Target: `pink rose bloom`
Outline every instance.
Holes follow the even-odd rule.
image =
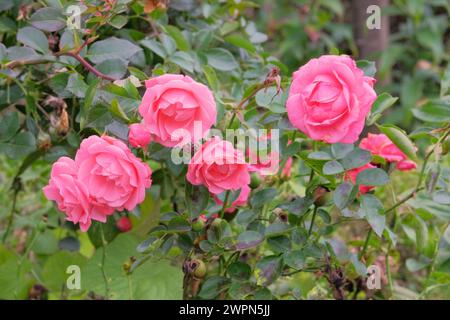
[[[217,114],[215,101],[213,95],[209,89],[204,85],[195,81],[191,78],[187,76],[171,74],[168,74],[150,79],[145,82],[147,88],[139,108],[139,112],[143,118],[145,124],[156,142],[168,147],[172,147],[176,145],[182,145],[191,142],[196,142],[205,137],[212,125],[215,123]]]
[[[93,204],[90,199],[89,193],[86,186],[78,180],[77,176],[78,168],[74,161],[67,157],[61,157],[53,164],[49,184],[43,188],[43,192],[48,199],[56,202],[57,206],[60,211],[65,212],[67,216],[66,220],[79,224],[82,231],[87,231],[91,224],[91,219],[103,222],[105,222],[107,215],[113,214],[113,210],[107,207]]]
[[[258,172],[262,176],[272,175],[277,173],[279,169],[279,153],[272,151],[271,153],[264,156],[259,156],[255,153],[249,150],[248,152],[249,160],[249,171],[254,172]]]
[[[364,126],[365,118],[377,96],[373,88],[375,79],[365,76],[362,70],[357,67],[355,61],[348,56],[325,55],[311,60],[294,73],[287,103],[287,111],[290,122],[309,137],[314,140],[324,141],[328,143],[352,143],[356,141]]]
[[[238,190],[250,183],[250,177],[247,163],[245,161],[244,155],[240,151],[235,149],[229,141],[222,140],[218,137],[213,137],[203,144],[190,161],[188,166],[187,179],[192,185],[204,185],[212,194],[219,194],[227,190]]]
[[[406,155],[384,134],[373,134],[369,133],[367,137],[361,140],[359,148],[369,151],[373,154],[381,157],[385,159],[389,162],[397,162],[397,169],[404,171],[414,169],[417,167],[416,163],[410,160],[408,160]]]
[[[151,136],[149,131],[144,125],[136,123],[129,125],[129,131],[128,138],[129,142],[132,146],[136,148],[140,147],[145,149],[147,146],[151,141]]]
[[[124,143],[114,138],[105,135],[101,137],[93,136],[83,140],[75,157],[75,162],[78,167],[78,178],[86,187],[90,195],[93,202],[121,211],[124,209],[131,211],[140,203],[145,199],[145,189],[150,187],[151,183],[151,172],[150,168],[133,154]]]
[[[377,167],[372,165],[373,164],[368,163],[361,167],[350,170],[345,173],[344,178],[345,181],[351,181],[354,185],[356,182],[356,180],[359,173],[367,169],[373,168]],[[364,194],[374,189],[374,186],[372,186],[360,185],[359,188],[360,194]]]
[[[248,198],[251,191],[251,189],[248,185],[244,185],[241,189],[239,194],[235,201],[230,205],[228,203],[227,207],[228,206],[224,211],[230,213],[236,210],[236,207],[242,206],[246,206]],[[223,202],[219,199],[217,195],[213,195],[214,197],[215,202],[220,205],[223,205]]]

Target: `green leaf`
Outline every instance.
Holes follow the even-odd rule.
[[[328,175],[332,175],[340,173],[344,171],[344,169],[340,163],[337,161],[333,160],[325,163],[323,167],[323,174]]]
[[[267,226],[264,233],[266,237],[275,237],[289,232],[291,229],[288,224],[281,222],[274,222]]]
[[[375,62],[373,61],[364,60],[360,60],[356,62],[358,69],[359,67],[362,71],[363,69],[364,74],[369,77],[374,77],[377,71]]]
[[[398,99],[398,97],[393,97],[388,93],[384,92],[379,95],[375,101],[372,106],[371,111],[373,115],[380,114],[395,104],[395,103]]]
[[[277,256],[266,256],[257,262],[254,272],[255,277],[257,281],[257,284],[263,286],[267,286],[274,282],[281,274],[282,270],[283,261],[281,257]]]
[[[121,59],[129,61],[129,59],[137,53],[142,50],[141,48],[129,41],[124,39],[120,39],[115,37],[111,37],[104,40],[98,41],[91,45],[86,56],[88,59],[97,64],[107,60],[114,59]]]
[[[47,230],[43,232],[36,235],[36,239],[31,249],[34,252],[39,255],[51,255],[55,254],[58,250],[58,240],[55,235],[54,233],[47,229]]]
[[[403,130],[393,125],[386,125],[382,126],[379,126],[380,131],[386,135],[398,148],[406,154],[406,156],[412,159],[416,159],[416,148]]]
[[[426,122],[437,123],[450,122],[450,104],[439,101],[430,101],[425,104],[419,108],[415,108],[411,109],[415,117],[421,120]]]
[[[74,265],[80,267],[80,270],[86,264],[87,260],[86,258],[78,253],[65,251],[59,251],[49,257],[45,262],[42,272],[42,279],[46,288],[52,292],[58,294],[62,291],[60,290],[65,287],[67,282],[69,275],[71,274],[67,273],[68,267]]]
[[[108,22],[110,25],[117,29],[122,29],[128,22],[128,17],[127,17],[123,15],[116,15]]]
[[[90,108],[88,114],[84,123],[84,127],[83,128],[89,127],[98,129],[102,131],[103,131],[106,126],[112,122],[113,118],[112,114],[107,110],[109,109],[103,106],[99,105],[92,108]]]
[[[35,150],[36,146],[36,140],[31,132],[20,132],[9,141],[7,142],[0,142],[0,152],[5,152],[9,157],[13,159],[17,159],[21,158]]]
[[[262,107],[267,107],[274,102],[275,98],[276,100],[278,96],[277,89],[274,87],[271,87],[264,89],[257,92],[255,96],[255,100],[258,105]]]
[[[30,27],[25,27],[18,30],[17,36],[17,40],[25,45],[30,47],[42,53],[49,53],[49,48],[48,41],[44,33],[36,28]]]
[[[109,59],[111,60],[106,60],[100,63],[95,66],[97,70],[115,79],[120,79],[126,74],[127,70],[127,61],[126,61],[122,59]]]
[[[160,40],[162,45],[166,52],[169,56],[175,53],[177,46],[174,40],[166,34],[161,34],[159,37]]]
[[[360,209],[366,218],[368,222],[377,235],[381,237],[386,226],[386,218],[384,214],[384,210],[383,205],[378,198],[373,195],[369,194],[363,194],[360,199],[361,205]]]
[[[450,63],[448,63],[441,80],[441,86],[440,95],[441,97],[445,96],[449,92],[450,86]]]
[[[191,230],[191,226],[187,220],[186,219],[186,218],[180,216],[176,216],[178,217],[175,217],[169,221],[168,226],[167,232],[176,233],[182,232],[186,232]]]
[[[88,90],[88,85],[84,82],[83,78],[80,74],[75,72],[76,73],[73,73],[69,76],[66,88],[66,90],[70,92],[74,95],[79,98],[84,98],[86,94],[87,88]]]
[[[182,68],[183,69],[191,73],[195,72],[194,71],[194,61],[193,59],[188,53],[184,52],[178,51],[168,58],[168,61],[170,61],[176,64]]]
[[[2,33],[15,32],[16,28],[16,23],[11,18],[4,16],[0,16],[0,32]]]
[[[189,51],[190,49],[190,45],[189,43],[179,29],[175,26],[171,25],[166,25],[165,28],[169,34],[174,40],[179,50],[184,51]]]
[[[259,214],[257,211],[251,210],[243,210],[239,211],[236,217],[236,221],[239,225],[243,225],[245,226],[249,224],[257,218]]]
[[[149,77],[145,72],[137,68],[130,66],[129,65],[128,69],[131,75],[132,75],[139,79],[140,81],[147,80]]]
[[[237,250],[245,250],[254,247],[258,245],[264,241],[264,236],[258,232],[254,231],[245,231],[238,236],[236,247]]]
[[[209,300],[213,299],[218,296],[221,292],[225,291],[229,286],[230,280],[224,277],[220,276],[213,276],[209,278],[203,283],[203,284],[198,295],[200,298],[205,299],[209,299]]]
[[[9,113],[3,117],[1,121],[0,132],[0,141],[7,141],[11,139],[17,132],[19,129],[20,124],[19,121],[19,115],[17,111],[14,111]]]
[[[357,177],[356,182],[358,185],[375,186],[379,186],[387,184],[389,181],[389,177],[385,171],[381,169],[377,168],[370,168],[364,170],[359,173]]]
[[[342,3],[338,0],[319,0],[318,2],[325,7],[329,9],[334,13],[340,16],[343,16],[344,12],[344,8]]]
[[[83,105],[81,110],[80,127],[82,130],[85,126],[85,121],[93,102],[96,93],[97,87],[100,82],[100,79],[96,79],[90,84],[85,93],[85,97]]]
[[[228,36],[227,36],[223,39],[227,42],[231,44],[244,49],[248,51],[249,52],[254,53],[256,50],[255,46],[248,40],[244,37],[241,35],[237,34],[233,34]]]
[[[306,258],[303,251],[301,250],[294,250],[284,255],[284,262],[290,267],[297,270],[304,268],[306,264]]]
[[[313,204],[313,200],[309,197],[299,197],[294,200],[290,202],[279,205],[279,208],[286,210],[290,213],[295,215],[299,217],[303,215],[308,211],[309,207]]]
[[[333,194],[333,199],[336,206],[337,207],[341,210],[345,208],[355,199],[357,195],[359,190],[357,186],[355,186],[349,182],[343,182],[343,183],[339,185],[336,189]]]
[[[372,160],[372,155],[369,151],[360,149],[359,148],[352,151],[344,157],[341,161],[342,164],[346,170],[348,170],[361,167],[368,163]]]
[[[410,258],[406,259],[406,265],[407,269],[411,272],[416,272],[423,269],[428,266],[429,266],[431,261],[427,258],[423,256],[421,256],[420,259],[418,259]]]
[[[329,154],[326,152],[321,151],[317,151],[309,154],[308,157],[309,159],[318,160],[333,160],[333,156]]]
[[[221,71],[230,71],[235,69],[239,67],[239,65],[232,54],[228,50],[221,48],[214,48],[203,51],[207,58],[208,64],[214,68]]]
[[[27,259],[23,260],[20,269],[19,266],[20,258],[16,254],[9,251],[2,245],[0,245],[0,299],[6,299],[10,300],[15,299],[28,299],[28,291],[32,283],[32,279],[27,275],[31,268],[31,264]]]
[[[218,91],[219,89],[219,81],[217,77],[216,73],[212,67],[207,65],[203,65],[202,68],[204,74],[208,82],[210,88],[214,91]]]
[[[94,220],[88,230],[88,235],[93,245],[98,248],[103,246],[102,229],[103,230],[104,240],[108,243],[112,242],[119,233],[119,231],[116,226],[115,220],[111,215],[107,219],[106,223],[99,222]]]
[[[121,107],[117,99],[113,99],[111,102],[110,108],[109,109],[111,113],[112,114],[118,118],[128,123],[130,120],[125,113]]]
[[[277,190],[273,188],[266,188],[268,189],[263,189],[255,193],[253,197],[252,197],[250,201],[252,208],[259,208],[261,207],[268,202],[268,199],[274,199],[277,194]]]
[[[155,261],[149,260],[144,263],[137,268],[129,275],[126,274],[123,268],[124,263],[129,262],[131,257],[135,255],[138,242],[131,234],[120,234],[117,238],[106,247],[106,251],[104,265],[104,272],[108,281],[110,292],[110,299],[157,299],[161,300],[172,299],[182,299],[182,293],[183,274],[181,268],[172,266],[168,261],[160,259]],[[102,263],[102,249],[98,249],[90,260],[81,270],[81,285],[84,290],[91,291],[104,296],[105,294],[105,285],[101,267]]]
[[[331,145],[331,150],[333,155],[335,159],[341,159],[345,157],[348,153],[354,149],[354,145],[353,144],[349,144],[337,143]]]
[[[233,262],[228,268],[227,272],[233,280],[244,281],[250,278],[251,274],[251,267],[246,263],[241,262],[237,261],[238,262]]]
[[[290,251],[292,246],[290,240],[287,236],[283,235],[278,235],[280,236],[271,237],[267,239],[267,244],[271,251],[275,254],[282,254],[282,253]]]
[[[66,26],[66,22],[62,14],[61,10],[51,7],[45,7],[40,9],[33,13],[33,14],[30,18],[30,22],[34,27],[44,31],[53,32],[60,30]]]
[[[149,49],[156,54],[162,58],[165,59],[167,56],[168,55],[162,44],[152,39],[145,39],[147,40],[143,40],[139,43],[145,47]]]

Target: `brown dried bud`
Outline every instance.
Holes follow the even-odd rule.
[[[64,136],[68,133],[69,129],[70,129],[69,118],[67,111],[67,105],[63,99],[52,96],[50,96],[44,101],[44,105],[52,107],[54,110],[50,116],[50,120],[52,125],[56,130],[59,135]]]

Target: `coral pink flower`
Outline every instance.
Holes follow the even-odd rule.
[[[317,59],[313,59],[294,73],[287,103],[287,111],[290,122],[312,139],[333,143],[352,143],[356,141],[364,126],[365,118],[377,96],[373,88],[375,79],[365,76],[362,70],[357,67],[355,61],[348,56],[323,55]]]
[[[74,223],[79,223],[81,231],[87,231],[91,224],[91,219],[99,221],[105,222],[107,215],[112,214],[114,210],[110,208],[92,203],[86,186],[78,180],[77,176],[78,168],[74,161],[67,157],[61,157],[53,164],[49,184],[42,189],[47,199],[55,201],[59,210],[66,213],[66,219]]]
[[[397,168],[404,171],[414,169],[417,167],[416,163],[410,160],[408,160],[406,155],[384,134],[373,134],[369,133],[367,137],[361,140],[359,147],[368,151],[375,155],[379,156],[385,159],[389,162],[397,162]]]
[[[145,189],[150,187],[151,183],[151,172],[150,168],[133,154],[124,143],[114,138],[107,136],[92,136],[83,140],[75,157],[75,162],[78,167],[78,178],[86,187],[93,202],[112,208],[119,211],[126,209],[131,211],[140,203],[145,199]]]
[[[350,170],[345,173],[344,178],[345,181],[351,181],[354,185],[356,182],[356,180],[359,173],[367,169],[373,168],[377,167],[369,163],[361,167]],[[374,186],[372,186],[360,185],[359,188],[360,194],[364,194],[368,192],[374,188]]]
[[[67,220],[80,224],[81,231],[87,231],[91,224],[91,220],[106,222],[107,216],[112,214],[116,210],[133,210],[145,197],[145,188],[149,188],[151,184],[151,171],[147,164],[142,163],[140,159],[136,158],[124,143],[114,138],[107,136],[92,136],[83,140],[74,160],[62,156],[52,167],[51,177],[48,185],[42,189],[48,199],[56,202],[59,210],[66,212]]]
[[[145,82],[147,88],[140,106],[139,107],[139,112],[143,118],[146,125],[156,142],[168,147],[179,146],[191,142],[196,142],[205,137],[212,125],[215,123],[217,114],[215,101],[212,92],[204,85],[195,81],[187,76],[171,74],[168,74],[150,79]]]
[[[251,188],[247,185],[246,185],[242,187],[238,196],[233,202],[231,205],[227,204],[228,208],[224,211],[230,213],[236,210],[236,207],[241,206],[245,206],[247,203],[248,198],[251,191]],[[223,202],[219,199],[217,195],[213,195],[214,197],[215,202],[220,205],[223,205]]]
[[[223,140],[217,137],[213,137],[203,144],[190,161],[186,177],[189,182],[194,185],[204,185],[212,194],[219,194],[224,191],[229,190],[237,190],[250,183],[250,178],[248,166],[241,151],[235,149],[229,141]]]
[[[128,138],[129,142],[132,146],[136,148],[140,147],[145,149],[147,146],[151,141],[151,136],[149,131],[144,125],[136,123],[129,125],[129,131]]]

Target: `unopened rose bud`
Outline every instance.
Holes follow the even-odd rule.
[[[197,232],[203,230],[205,223],[205,221],[201,218],[200,217],[196,219],[192,224],[192,229]]]
[[[253,172],[252,174],[251,172],[251,177],[250,188],[255,189],[259,187],[261,183],[261,179],[259,174],[257,172]]]
[[[117,221],[116,225],[119,231],[124,233],[129,231],[132,229],[132,225],[131,221],[128,217],[124,216],[123,216]]]
[[[151,142],[151,135],[149,131],[144,125],[136,123],[129,125],[129,131],[128,138],[131,145],[136,148],[139,147],[146,149],[147,145]]]

